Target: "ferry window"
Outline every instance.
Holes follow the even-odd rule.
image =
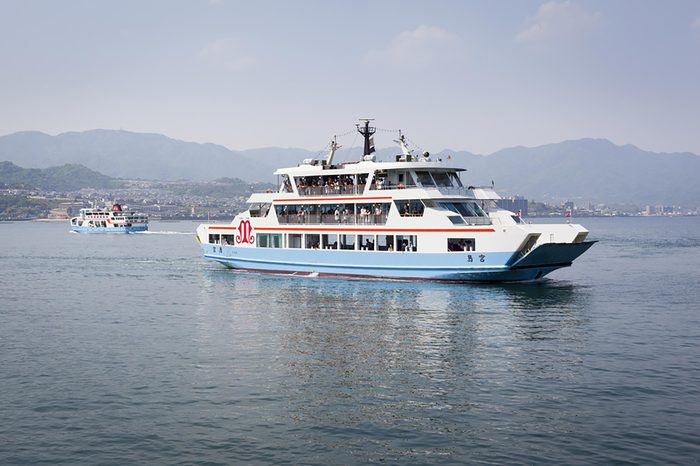
[[[448,172],[434,172],[433,171],[432,176],[437,186],[442,187],[452,187],[452,184],[450,178],[447,173]]]
[[[377,210],[377,205],[367,204],[358,204],[355,206],[356,210],[356,220],[358,224],[366,224],[377,223],[382,220],[381,216],[382,210],[380,206]],[[379,215],[379,217],[375,216],[375,210]]]
[[[397,250],[401,251],[410,252],[416,251],[417,245],[417,235],[397,235],[396,240]]]
[[[460,212],[457,208],[454,203],[450,202],[439,202],[438,204],[441,208],[449,210],[454,213],[459,214],[460,214]]]
[[[322,248],[325,249],[338,249],[338,235],[336,234],[323,234],[322,237]]]
[[[276,205],[275,208],[276,213],[279,223],[291,223],[295,218],[297,214],[297,210],[296,206],[292,205]]]
[[[263,217],[267,216],[267,214],[270,208],[270,203],[256,203],[251,205],[249,210],[251,217]]]
[[[388,203],[376,203],[371,206],[370,219],[370,223],[377,224],[385,224],[386,222],[388,213],[391,205]]]
[[[460,216],[448,216],[448,219],[455,225],[461,225],[466,223],[464,219]]]
[[[321,223],[321,214],[320,205],[303,205],[299,207],[302,214],[301,216],[303,221],[302,223],[312,223],[316,224]]]
[[[452,181],[453,186],[459,187],[463,187],[463,186],[459,177],[456,172],[450,172],[449,175]]]
[[[386,171],[375,171],[374,176],[374,180],[370,188],[370,189],[374,190],[378,190],[387,189],[388,187],[387,179],[387,175]]]
[[[368,177],[369,177],[369,173],[363,173],[357,175],[357,180],[358,186],[360,186],[359,192],[361,193],[363,190],[365,185],[366,185]]]
[[[358,249],[363,250],[369,250],[371,251],[375,249],[375,239],[374,235],[358,235],[357,241],[358,245]]]
[[[284,192],[289,193],[293,192],[293,191],[289,177],[287,174],[283,174],[285,175],[282,175],[282,183],[280,187],[280,192]]]
[[[302,234],[289,234],[288,237],[288,248],[302,248]]]
[[[337,206],[337,211],[339,218],[336,215],[336,211],[334,211],[333,217],[336,222],[340,221],[341,223],[348,224],[356,224],[354,214],[355,204],[344,204]]]
[[[221,244],[228,245],[234,245],[234,235],[222,235],[221,238]]]
[[[475,251],[475,238],[447,238],[447,248],[449,252]]]
[[[356,236],[354,235],[340,235],[340,249],[347,250],[354,250],[355,248]]]
[[[277,248],[281,248],[282,246],[282,234],[270,234],[270,242],[269,240],[270,247]]]
[[[300,195],[322,195],[324,192],[323,180],[322,177],[316,176],[309,176],[307,177],[295,177],[295,181]]]
[[[394,235],[377,235],[377,250],[382,251],[394,251]]]
[[[479,207],[477,203],[473,202],[440,202],[439,205],[440,207],[461,215],[464,217],[487,217],[487,214]]]
[[[435,186],[435,184],[429,172],[425,171],[415,171],[418,182],[421,186]]]
[[[220,242],[220,235],[218,234],[209,234],[209,243],[212,244],[216,244]]]
[[[320,235],[318,234],[306,234],[305,237],[305,241],[306,249],[319,249],[320,247]]]
[[[467,217],[486,217],[487,215],[479,206],[476,202],[455,202],[454,204],[457,209],[462,216]]]
[[[257,236],[257,246],[263,248],[281,248],[281,243],[282,243],[281,239],[282,235],[280,234],[267,234],[259,233]]]
[[[424,210],[424,204],[419,200],[411,200],[407,201],[395,201],[396,206],[401,216],[405,217],[410,216],[423,216]]]

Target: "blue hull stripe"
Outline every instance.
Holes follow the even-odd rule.
[[[573,260],[588,249],[595,242],[573,243],[549,243],[538,247],[512,265],[513,251],[497,252],[476,252],[468,251],[436,253],[336,250],[318,250],[274,248],[245,248],[225,245],[201,244],[205,258],[213,260],[232,268],[277,273],[316,273],[320,275],[338,275],[385,278],[466,281],[515,281],[536,280],[559,268],[569,266]]]
[[[244,248],[206,244],[202,245],[205,258],[216,261],[231,268],[274,273],[317,273],[321,275],[335,275],[403,279],[466,281],[518,281],[538,279],[550,272],[567,264],[543,264],[533,268],[514,269],[506,263],[513,257],[513,252],[493,252],[489,253],[467,252],[438,253],[318,250],[271,248]],[[312,263],[309,259],[317,259]]]
[[[143,232],[148,230],[147,226],[128,227],[118,228],[110,227],[112,228],[102,227],[80,227],[72,226],[70,230],[80,233],[122,233]]]
[[[312,267],[346,268],[355,269],[368,269],[367,265],[347,264],[320,263],[302,262],[295,262],[234,257],[228,257],[216,255],[206,254],[204,257],[221,262],[229,262],[234,263],[243,262],[259,264],[269,264],[289,266]],[[467,267],[463,266],[407,266],[373,265],[369,267],[372,270],[408,270],[463,271],[467,270],[486,271],[495,271],[509,268],[505,265],[498,266],[476,265]]]

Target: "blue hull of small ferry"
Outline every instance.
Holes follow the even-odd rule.
[[[231,268],[270,273],[347,276],[373,278],[456,281],[519,281],[536,280],[559,268],[570,266],[573,260],[587,250],[595,241],[571,244],[552,243],[539,246],[522,258],[518,258],[513,251],[484,253],[476,252],[422,253],[413,252],[343,251],[267,248],[241,248],[232,246],[207,244],[202,245],[205,257]]]
[[[126,233],[143,232],[148,230],[148,225],[138,225],[140,226],[123,227],[117,228],[112,227],[108,228],[106,227],[82,227],[72,226],[71,230],[75,232],[82,233],[120,233],[122,234]]]

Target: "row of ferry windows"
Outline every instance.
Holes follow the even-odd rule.
[[[390,170],[391,171],[378,170],[374,172],[373,182],[369,189],[392,189],[417,186],[426,187],[459,187],[463,186],[456,172],[440,171],[423,171],[419,170],[414,172]],[[339,175],[305,176],[293,177],[300,194],[305,195],[338,194],[356,194],[362,192],[369,176],[368,172],[359,174]],[[288,175],[283,175],[282,192],[293,192]]]
[[[275,204],[275,211],[280,222],[281,223],[385,223],[392,204],[384,203],[309,204]],[[396,207],[401,216],[423,216],[425,205],[419,200],[409,200],[407,201],[395,201]],[[266,217],[271,207],[271,203],[256,203],[249,206],[250,217]],[[304,219],[296,219],[296,217],[308,217]]]
[[[317,215],[320,223],[327,223],[323,220],[326,215],[339,223],[343,223],[343,217],[347,220],[353,218],[358,221],[344,223],[360,223],[361,218],[373,216],[381,216],[370,223],[379,223],[378,220],[385,222],[390,209],[390,203],[348,203],[344,204],[275,204],[275,210],[277,215],[282,221],[287,220],[291,216]],[[401,216],[423,216],[426,205],[455,213],[463,217],[488,217],[487,213],[474,201],[450,202],[440,202],[429,200],[424,201],[418,200],[403,200],[394,202],[397,210]],[[251,205],[250,212],[251,217],[266,217],[271,207],[271,203],[256,203]]]
[[[257,246],[263,248],[280,248],[284,247],[295,249],[360,250],[371,251],[399,251],[412,252],[417,250],[417,235],[365,235],[343,234],[274,234],[258,233],[256,240]],[[282,242],[286,240],[286,245]]]
[[[320,249],[343,250],[386,251],[400,251],[411,252],[417,250],[418,243],[416,235],[371,235],[325,234],[293,234],[278,234],[258,233],[256,237],[256,246],[262,248]],[[476,238],[447,238],[447,251],[451,252],[476,251]],[[227,235],[209,234],[209,243],[213,244],[234,245],[234,235]]]
[[[275,209],[278,221],[282,224],[368,224],[382,225],[386,223],[391,207],[391,203],[361,204],[276,204]],[[475,224],[483,225],[492,223],[487,213],[475,201],[447,202],[439,202],[432,200],[406,200],[394,202],[397,210],[402,217],[423,217],[426,206],[455,214],[447,216],[454,225]],[[265,217],[270,210],[271,203],[252,204],[250,208],[251,217]]]
[[[362,204],[295,204],[285,205],[281,204],[275,205],[275,209],[279,223],[288,223],[329,224],[333,223],[350,224],[385,224],[390,207],[389,203],[364,203]]]

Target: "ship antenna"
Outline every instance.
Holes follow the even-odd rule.
[[[334,137],[330,144],[330,149],[327,158],[326,164],[329,166],[333,163],[332,162],[335,152],[343,146],[338,145],[337,142],[337,138],[335,135]]]
[[[370,155],[375,151],[374,144],[372,136],[376,131],[376,127],[370,127],[368,123],[374,119],[359,119],[364,122],[364,127],[357,123],[356,125],[358,132],[363,135],[364,139],[364,149],[363,158]]]
[[[407,157],[408,158],[406,159],[410,161],[412,154],[413,150],[408,147],[406,140],[405,135],[402,134],[401,130],[398,131],[399,135],[399,139],[393,141],[398,144],[399,144],[402,150],[403,155]]]

